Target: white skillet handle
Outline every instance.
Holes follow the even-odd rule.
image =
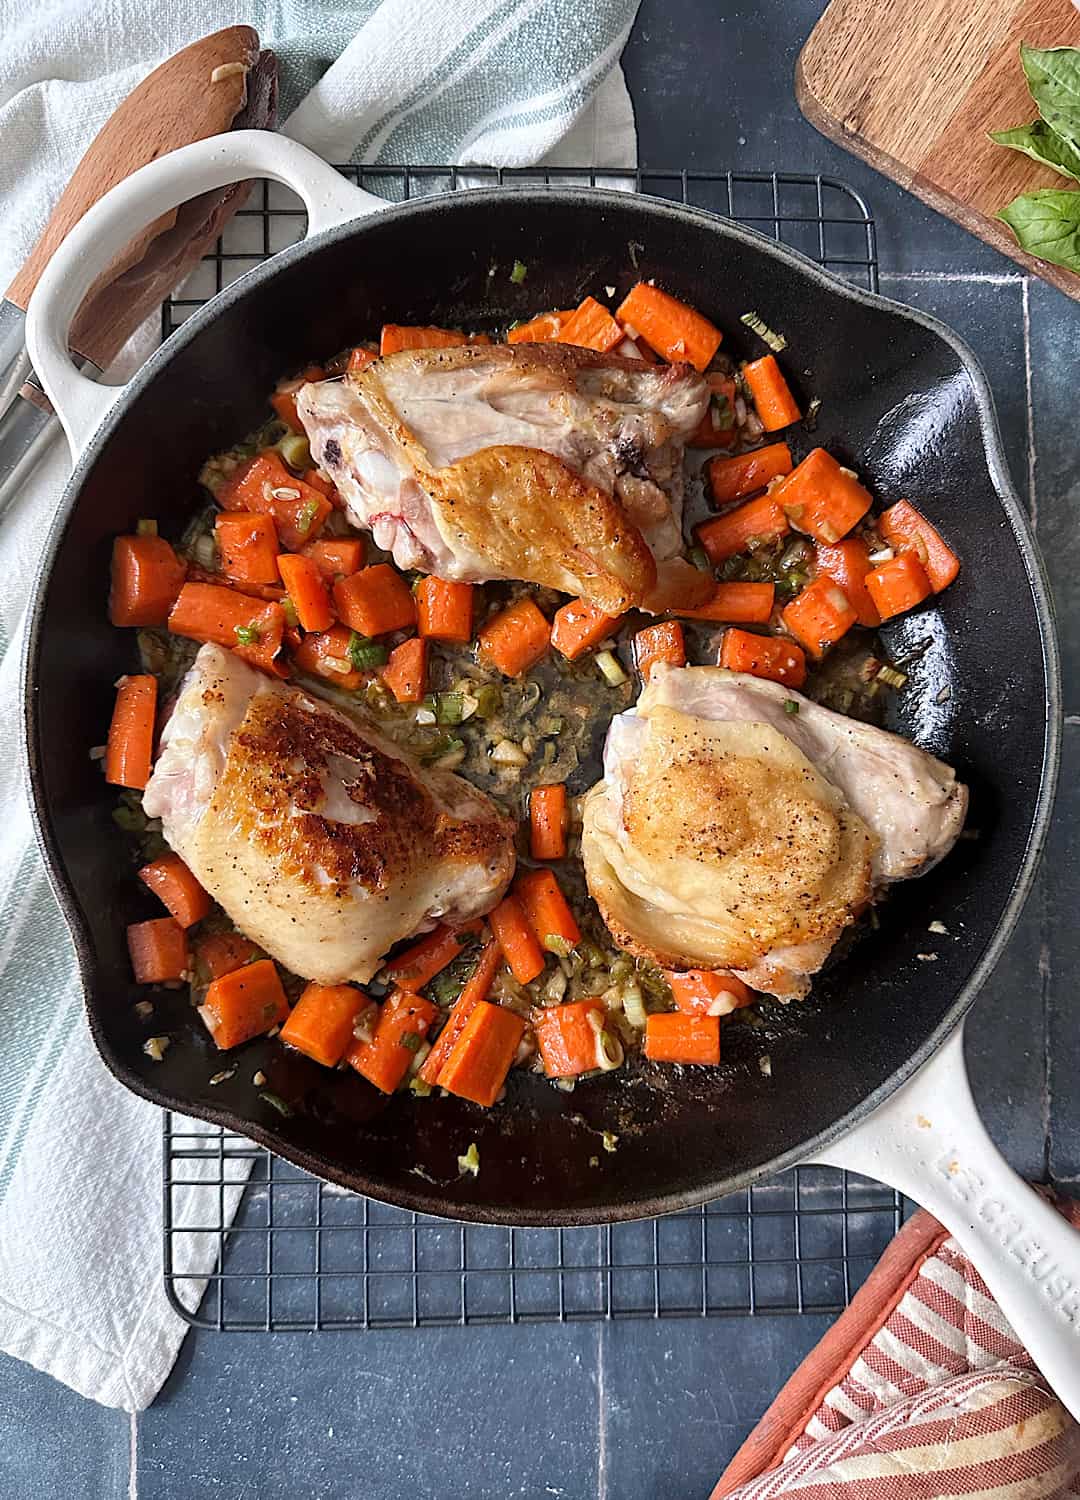
[[[308,212],[307,236],[387,206],[384,201],[348,183],[339,173],[298,143],[267,131],[249,130],[221,134],[178,149],[138,169],[94,204],[57,249],[36,287],[27,309],[26,340],[34,369],[63,426],[75,458],[118,398],[123,388],[100,385],[78,372],[68,356],[67,336],[72,321],[87,292],[132,235],[168,211],[208,191],[242,180],[264,178],[282,183],[299,195]]]
[[[1080,1235],[1010,1168],[989,1137],[974,1106],[964,1062],[962,1025],[950,1036],[937,1054],[881,1107],[817,1159],[882,1180],[923,1205],[951,1232],[976,1266],[1009,1322],[1068,1410],[1080,1421]]]

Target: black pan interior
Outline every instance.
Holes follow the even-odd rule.
[[[971,998],[973,978],[1010,923],[1029,874],[1053,779],[1055,672],[1052,631],[1039,565],[1003,470],[988,395],[968,355],[924,319],[849,291],[754,236],[707,215],[618,194],[516,189],[408,205],[290,253],[231,290],[155,358],[80,468],[33,627],[28,660],[28,728],[34,799],[57,884],[76,937],[94,1035],[107,1063],[126,1084],[164,1105],[227,1123],[309,1168],[375,1197],[427,1211],[512,1222],[579,1223],[649,1214],[712,1198],[792,1158],[901,1076]],[[384,1099],[357,1077],[331,1074],[269,1042],[242,1048],[234,1077],[213,1087],[208,1078],[224,1065],[180,992],[159,992],[151,1024],[137,1019],[124,939],[125,923],[155,913],[131,874],[131,851],[109,815],[114,804],[86,750],[105,738],[115,677],[133,666],[133,641],[105,621],[110,540],[147,514],[175,535],[198,500],[195,477],[204,458],[264,420],[266,393],[283,373],[375,333],[383,320],[489,327],[649,276],[705,311],[725,330],[725,348],[739,357],[763,352],[738,319],[751,308],[789,339],[785,359],[803,398],[820,397],[816,432],[795,434],[799,453],[820,442],[858,467],[884,501],[911,495],[962,555],[964,569],[939,604],[904,620],[889,633],[892,657],[919,651],[894,727],[954,764],[972,789],[971,836],[926,878],[900,886],[880,910],[880,923],[822,977],[807,1005],[769,1008],[764,1028],[732,1027],[720,1070],[637,1069],[560,1093],[536,1078],[515,1078],[507,1103],[487,1113],[457,1100]],[[165,1032],[176,1038],[160,1064],[142,1054],[144,1037]],[[456,1158],[477,1141],[481,1175],[460,1177]],[[251,1082],[258,1069],[291,1112],[283,1115]],[[508,275],[515,258],[529,267],[520,287]],[[615,1152],[603,1150],[603,1131],[619,1136]]]

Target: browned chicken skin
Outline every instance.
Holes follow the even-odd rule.
[[[228,651],[203,645],[162,736],[162,750],[143,799],[148,814],[161,818],[166,839],[243,932],[294,972],[323,983],[370,979],[390,946],[440,921],[463,922],[488,910],[502,895],[514,868],[513,826],[482,793],[449,771],[423,770],[372,729],[317,699],[253,670]]]
[[[407,351],[384,358],[344,379],[305,385],[296,402],[317,461],[335,480],[353,524],[368,528],[399,565],[458,581],[520,579],[580,595],[611,615],[635,606],[663,608],[674,598],[685,605],[700,602],[710,583],[682,558],[683,445],[709,403],[706,381],[689,365],[657,366],[569,346],[521,344]]]

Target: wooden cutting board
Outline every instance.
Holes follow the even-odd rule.
[[[986,132],[1025,123],[1037,117],[1018,58],[1021,41],[1043,48],[1080,45],[1080,13],[1069,0],[832,0],[804,47],[796,69],[796,97],[805,115],[817,129],[1026,267],[1080,301],[1080,276],[1022,253],[1009,228],[994,215],[1017,194],[1045,187],[1068,187],[1068,180],[989,140]]]

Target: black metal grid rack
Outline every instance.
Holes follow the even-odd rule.
[[[827,1168],[803,1167],[697,1210],[647,1222],[567,1230],[464,1226],[393,1209],[325,1185],[238,1136],[166,1113],[164,1120],[164,1272],[167,1292],[176,1309],[196,1326],[225,1330],[315,1330],[840,1311],[900,1226],[908,1206],[899,1195],[875,1183]],[[395,200],[502,183],[582,183],[643,192],[713,210],[765,233],[871,291],[878,289],[875,225],[864,201],[844,183],[816,175],[629,170],[527,169],[375,166],[341,168],[358,185]],[[221,243],[163,310],[162,332],[165,337],[193,310],[247,269],[302,237],[304,210],[288,191],[263,182],[228,226]]]

